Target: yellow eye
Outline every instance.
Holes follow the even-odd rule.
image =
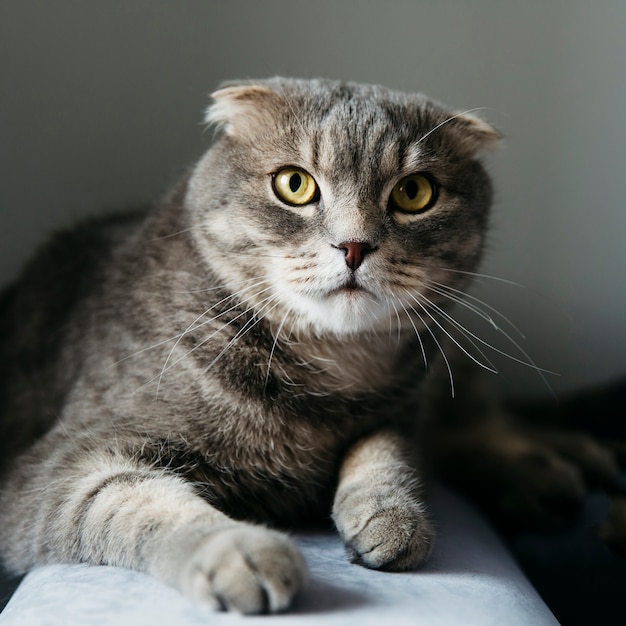
[[[391,193],[391,199],[394,206],[398,209],[405,212],[414,213],[430,208],[436,199],[436,189],[433,182],[426,176],[422,174],[414,174],[404,178],[398,183],[394,187]]]
[[[300,206],[308,204],[316,200],[319,194],[318,187],[314,179],[309,173],[302,169],[294,167],[288,167],[280,170],[274,175],[273,182],[274,191],[278,198],[288,204],[293,205]]]

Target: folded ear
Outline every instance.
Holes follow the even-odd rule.
[[[230,135],[236,136],[240,133],[253,130],[268,117],[268,113],[275,110],[279,103],[280,97],[278,93],[266,85],[249,83],[251,84],[232,84],[224,86],[212,94],[214,101],[206,110],[205,119],[207,123],[216,125]]]
[[[478,117],[473,115],[468,112],[462,112],[450,118],[451,127],[454,129],[458,147],[468,154],[472,154],[482,149],[489,149],[496,148],[502,138],[501,133],[488,123]]]

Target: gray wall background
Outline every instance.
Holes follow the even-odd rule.
[[[548,378],[556,393],[626,374],[626,298],[624,286],[626,215],[624,191],[626,180],[626,2],[603,0],[473,0],[247,0],[106,0],[0,0],[0,285],[9,281],[36,245],[48,232],[81,216],[158,197],[207,146],[211,137],[199,124],[210,93],[222,80],[273,75],[320,76],[379,83],[403,90],[421,91],[459,108],[488,107],[482,114],[506,134],[504,149],[487,158],[497,189],[493,232],[483,270],[487,274],[522,283],[523,287],[485,278],[474,292],[514,321],[525,333],[524,347],[538,364],[562,375]],[[547,389],[535,374],[503,358],[501,384],[508,392],[543,395]]]

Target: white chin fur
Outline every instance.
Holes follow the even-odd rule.
[[[384,324],[385,328],[389,327],[390,312],[387,307],[365,291],[344,290],[324,297],[291,297],[288,304],[296,316],[296,323],[302,331],[307,327],[317,333],[331,333],[339,336],[377,330]]]

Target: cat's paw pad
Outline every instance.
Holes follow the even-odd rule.
[[[290,540],[281,533],[245,524],[241,524],[217,531],[204,541],[195,551],[184,571],[182,578],[182,591],[188,596],[216,610],[225,610],[248,614],[274,613],[286,609],[302,586],[306,577],[306,569],[303,558]]]
[[[413,569],[423,562],[430,553],[434,537],[434,530],[421,503],[410,498],[403,501],[396,497],[363,493],[357,491],[337,500],[334,509],[334,520],[352,561],[370,568],[391,571],[401,571]]]

